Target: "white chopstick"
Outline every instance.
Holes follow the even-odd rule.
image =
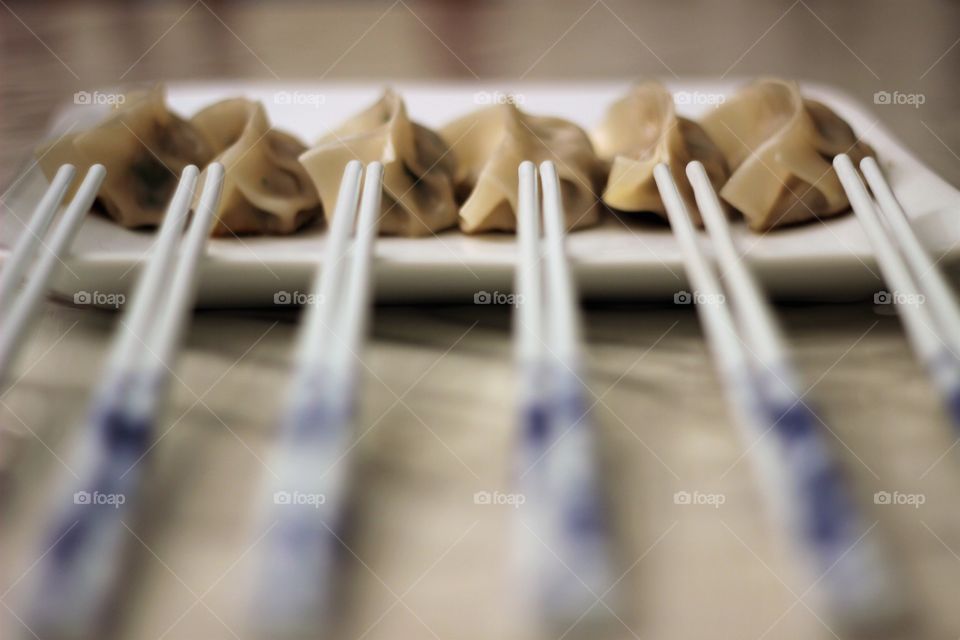
[[[311,369],[320,365],[326,357],[325,345],[337,311],[338,298],[337,294],[342,285],[345,258],[351,234],[354,227],[361,193],[362,162],[352,161],[347,164],[342,179],[335,210],[326,241],[323,258],[315,276],[312,304],[307,306],[303,323],[294,355],[298,370]]]
[[[746,266],[735,246],[727,218],[705,170],[701,162],[695,161],[688,164],[686,173],[694,189],[696,201],[717,254],[717,260],[723,268],[722,276],[736,294],[731,299],[737,317],[744,326],[744,338],[761,364],[787,379],[787,384],[792,387],[796,377],[788,360],[785,344],[770,307],[753,274]],[[796,400],[792,388],[786,391]]]
[[[13,294],[20,285],[24,274],[30,265],[36,251],[53,220],[75,174],[75,168],[71,165],[62,165],[34,210],[30,218],[8,257],[0,276],[0,310],[7,308]]]
[[[751,370],[750,357],[739,343],[738,330],[733,316],[725,305],[725,293],[713,268],[701,249],[684,201],[668,169],[658,166],[653,172],[674,234],[680,247],[694,298],[712,302],[695,306],[707,337],[707,343],[720,374],[729,402],[737,413],[737,425],[744,429],[743,438],[748,441],[756,438],[756,429],[751,427],[755,421],[754,402],[754,377]],[[765,479],[761,486],[770,504],[779,505],[778,497],[784,495],[784,487],[776,459],[767,448],[761,448],[750,458],[759,476]]]
[[[191,203],[199,174],[197,167],[191,165],[184,169],[155,241],[150,259],[144,266],[134,288],[131,298],[132,302],[123,315],[118,336],[111,350],[107,368],[108,377],[123,377],[136,367],[154,318],[165,301],[165,296],[161,294],[164,284],[169,278],[183,229],[189,216]],[[106,385],[112,388],[117,385]]]
[[[877,262],[885,281],[893,290],[889,295],[903,322],[908,341],[939,391],[954,426],[960,428],[960,335],[957,328],[960,323],[956,300],[942,274],[924,250],[874,160],[861,164],[881,205],[881,210],[888,227],[884,225],[867,190],[849,157],[841,153],[834,160],[834,165],[854,211],[873,248]]]
[[[767,300],[735,247],[728,221],[701,163],[692,161],[686,170],[725,278],[736,315],[731,314],[723,289],[699,246],[687,209],[666,164],[655,168],[655,177],[666,207],[670,223],[681,247],[696,300],[705,293],[714,297],[696,307],[706,329],[711,348],[723,372],[726,392],[740,419],[748,443],[757,443],[754,460],[767,496],[776,514],[784,516],[796,542],[815,566],[822,605],[838,625],[859,629],[870,627],[898,612],[900,602],[888,564],[875,537],[864,535],[870,530],[856,504],[854,493],[817,422],[817,418],[799,393],[798,378]],[[761,440],[768,432],[773,440]]]
[[[919,240],[904,211],[883,174],[876,160],[868,156],[861,161],[860,167],[877,201],[894,238],[898,240],[900,248],[921,289],[927,292],[925,303],[929,304],[944,338],[956,353],[960,353],[960,306],[954,293],[941,269],[939,269]]]
[[[69,248],[93,202],[106,173],[103,165],[93,165],[55,228],[46,252],[39,257],[23,288],[14,300],[12,295],[3,296],[9,303],[0,304],[5,313],[0,320],[0,392],[4,389],[10,368],[25,341],[24,337],[30,326],[30,322],[46,291],[52,277],[62,263],[63,256]],[[6,268],[22,273],[18,266],[22,257],[13,259]],[[36,215],[41,218],[48,218],[48,209],[40,206]],[[41,233],[39,224],[30,233]],[[55,180],[56,191],[62,192]],[[17,275],[12,281],[16,284]],[[39,236],[33,236],[39,241]]]
[[[216,162],[209,167],[201,198],[183,244],[180,233],[187,218],[198,173],[196,166],[186,168],[162,224],[157,241],[121,321],[122,326],[113,343],[107,369],[95,391],[81,437],[81,455],[74,467],[80,479],[71,484],[72,500],[55,520],[51,533],[52,549],[41,562],[39,590],[29,625],[44,637],[94,637],[104,622],[103,616],[116,593],[124,547],[130,540],[122,520],[140,491],[141,460],[150,447],[155,422],[183,320],[192,303],[199,261],[210,232],[223,181],[223,167]]]
[[[296,365],[289,402],[281,423],[281,433],[273,467],[280,475],[271,485],[270,534],[264,541],[263,573],[258,584],[255,626],[271,638],[314,636],[319,624],[327,624],[331,609],[332,586],[345,508],[345,492],[350,465],[347,459],[356,407],[357,363],[369,312],[372,253],[381,211],[383,166],[376,161],[367,167],[359,206],[361,163],[352,161],[345,170],[321,268],[315,280],[314,293],[297,342]],[[350,247],[350,235],[356,223],[356,234]]]
[[[565,235],[565,219],[559,179],[553,162],[547,161],[540,165],[542,186],[546,270],[545,277],[547,290],[546,299],[548,315],[549,343],[560,366],[575,375],[579,370],[579,315],[577,311],[572,279],[564,245]]]
[[[521,434],[518,487],[525,500],[518,514],[522,525],[519,549],[531,600],[539,623],[547,628],[562,631],[589,614],[594,620],[607,618],[612,609],[598,602],[612,586],[609,534],[600,483],[594,430],[589,417],[582,379],[578,313],[575,292],[564,246],[565,220],[559,182],[553,162],[541,163],[544,238],[540,239],[537,173],[533,163],[523,162],[519,168],[518,235],[520,258],[516,274],[516,346],[521,384],[520,395]],[[544,264],[540,265],[542,245]]]
[[[188,230],[177,255],[175,269],[168,283],[163,305],[154,311],[153,323],[146,340],[146,350],[153,358],[146,361],[153,366],[153,377],[169,379],[168,372],[181,340],[181,335],[193,306],[200,274],[199,267],[206,250],[222,192],[225,169],[221,163],[213,163],[207,167],[203,188]]]
[[[535,397],[541,364],[543,349],[539,332],[542,325],[541,277],[540,272],[541,248],[541,236],[540,225],[541,211],[536,166],[531,162],[523,162],[519,168],[519,174],[517,238],[520,255],[516,273],[516,325],[514,329],[517,340],[517,355],[521,375],[533,375],[533,379],[521,382],[521,389]]]

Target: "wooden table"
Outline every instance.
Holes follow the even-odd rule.
[[[924,94],[922,107],[877,105],[875,113],[925,161],[955,184],[960,183],[960,44],[960,6],[941,2],[714,2],[433,2],[229,3],[199,0],[193,3],[0,3],[0,184],[13,181],[55,106],[78,91],[121,82],[218,78],[519,79],[776,74],[837,84],[867,102],[881,90]],[[378,307],[365,360],[368,370],[356,446],[355,505],[339,587],[343,600],[336,638],[522,638],[506,589],[510,508],[474,505],[474,491],[506,490],[514,425],[509,309],[466,306]],[[626,601],[614,638],[829,638],[840,634],[812,612],[811,576],[798,564],[781,532],[765,517],[747,453],[730,420],[692,308],[636,304],[591,306],[586,315],[591,374]],[[255,506],[288,376],[296,313],[198,311],[189,330],[160,437],[150,454],[147,496],[127,523],[133,544],[115,636],[126,638],[247,638],[249,584],[262,534]],[[960,479],[954,436],[890,309],[865,303],[782,306],[779,310],[814,399],[874,524],[867,535],[885,537],[898,563],[916,615],[908,627],[893,634],[911,638],[954,638],[960,636],[960,519],[955,498]],[[0,609],[5,637],[30,634],[19,624],[52,499],[69,473],[73,431],[101,365],[117,315],[49,303],[19,363],[16,385],[0,400],[4,475],[0,522]],[[719,508],[675,505],[675,491],[720,492],[726,500]],[[921,507],[873,504],[878,491],[923,495]]]

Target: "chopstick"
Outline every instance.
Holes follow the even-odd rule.
[[[591,613],[595,622],[605,620],[612,610],[600,599],[611,589],[609,533],[603,507],[593,426],[589,419],[581,372],[580,332],[575,290],[564,246],[565,219],[559,181],[553,162],[541,163],[544,236],[540,236],[540,207],[536,167],[529,161],[519,166],[518,239],[520,257],[516,275],[515,342],[520,380],[520,417],[522,425],[517,485],[525,499],[521,511],[521,543],[518,547],[530,597],[542,624],[563,631]]]
[[[725,391],[739,418],[746,442],[758,442],[754,462],[774,513],[783,517],[800,549],[815,565],[822,606],[840,627],[860,629],[869,628],[900,614],[902,605],[888,564],[877,538],[866,535],[870,529],[856,503],[855,495],[817,422],[818,418],[802,398],[796,373],[768,302],[735,246],[729,223],[701,162],[689,163],[687,173],[727,286],[725,291],[701,249],[683,200],[666,164],[655,168],[655,176],[674,233],[680,245],[691,284],[700,295],[714,296],[696,305],[714,358],[721,370]],[[774,438],[768,446],[761,438],[769,432]],[[727,304],[727,293],[732,300],[733,314]]]
[[[68,167],[61,168],[47,193],[53,195],[48,202],[41,201],[31,221],[31,225],[21,238],[2,275],[3,282],[0,286],[0,308],[5,310],[4,315],[0,320],[0,391],[4,389],[10,368],[24,342],[24,336],[54,274],[62,263],[62,257],[72,243],[80,226],[93,203],[106,172],[102,165],[94,165],[90,169],[55,229],[45,252],[37,259],[33,270],[19,294],[13,299],[15,290],[37,245],[47,230],[69,182],[65,185],[58,183],[61,175],[72,177],[72,171],[65,171]]]
[[[281,420],[279,444],[273,467],[281,475],[271,484],[270,535],[266,538],[262,575],[258,584],[255,626],[269,637],[313,637],[331,612],[332,584],[345,507],[345,494],[349,465],[345,460],[350,448],[351,428],[355,415],[358,358],[369,315],[372,252],[381,210],[383,166],[376,161],[367,166],[357,215],[362,163],[352,160],[345,169],[323,259],[295,349],[296,366],[287,409]],[[356,236],[348,247],[356,221]]]
[[[0,276],[0,310],[8,307],[9,301],[16,289],[20,286],[23,275],[31,263],[38,247],[51,224],[75,174],[75,168],[71,165],[62,165],[31,215],[30,219],[11,252]]]
[[[879,204],[882,220],[850,158],[842,153],[834,159],[834,165],[854,211],[874,250],[877,262],[885,281],[893,290],[889,295],[902,320],[908,341],[937,388],[955,428],[960,430],[960,306],[945,277],[920,242],[874,158],[865,158],[861,167]]]
[[[189,213],[199,171],[194,166],[185,168],[159,232],[151,255],[140,276],[113,343],[105,373],[96,387],[82,431],[76,483],[72,483],[73,499],[55,520],[50,541],[53,546],[41,563],[39,589],[29,625],[44,637],[94,637],[105,621],[103,617],[117,589],[125,543],[129,542],[123,519],[138,494],[142,475],[139,463],[149,449],[158,412],[169,378],[169,369],[186,316],[194,298],[198,266],[210,232],[223,181],[223,166],[216,162],[209,167],[201,197],[183,242],[180,235]]]
[[[716,274],[700,247],[685,204],[668,169],[662,170],[658,165],[654,174],[674,234],[680,247],[689,281],[697,297],[714,303],[709,305],[697,303],[696,308],[706,334],[708,347],[718,368],[727,398],[737,415],[737,426],[744,427],[753,424],[755,428],[743,432],[744,439],[749,441],[756,437],[757,429],[761,432],[767,430],[759,425],[764,421],[757,410],[759,406],[758,395],[748,354],[739,344],[739,333],[732,314],[721,301],[725,301],[724,291]],[[764,480],[761,484],[770,504],[779,504],[776,498],[784,494],[785,489],[776,459],[770,449],[760,448],[751,460]]]

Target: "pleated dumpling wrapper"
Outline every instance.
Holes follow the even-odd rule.
[[[703,164],[714,188],[719,190],[730,174],[725,157],[700,125],[694,121],[677,115],[673,98],[669,91],[658,82],[646,82],[631,89],[627,95],[610,106],[599,128],[594,132],[593,139],[598,155],[610,164],[610,172],[603,195],[603,202],[613,209],[630,212],[649,211],[665,216],[666,211],[654,178],[654,169],[660,162],[668,165],[694,223],[703,224],[695,203],[693,190],[685,174],[686,165],[696,159]]]
[[[217,155],[215,159],[225,167],[223,190],[212,235],[267,234],[291,234],[320,215],[321,210],[319,197],[309,177],[297,159],[307,147],[291,135],[271,128],[262,103],[235,97],[216,103],[198,112],[191,120]]]
[[[106,120],[90,129],[64,137],[38,150],[39,163],[46,176],[51,178],[63,163],[73,163],[81,173],[94,163],[103,164],[108,171],[98,194],[98,201],[107,214],[123,226],[131,228],[157,225],[161,221],[184,168],[191,164],[203,167],[213,158],[213,151],[193,125],[170,111],[165,102],[165,94],[162,85],[149,90],[128,93]]]
[[[436,133],[410,120],[403,102],[396,93],[388,89],[376,103],[344,123],[300,156],[300,161],[316,187],[328,219],[333,215],[343,172],[348,162],[358,159],[365,163],[380,161],[384,166],[382,211],[379,228],[382,235],[423,236],[454,226],[457,220],[457,207],[453,192],[454,156]]]
[[[846,152],[857,164],[863,157],[874,154],[869,146],[859,140],[849,125],[822,103],[803,98],[796,83],[774,79],[761,79],[742,89],[704,117],[701,122],[708,133],[725,154],[733,174],[719,193],[724,200],[743,213],[750,228],[759,231],[834,215],[848,210],[849,202],[831,163],[834,156]]]
[[[518,167],[525,159],[537,163],[548,160],[554,161],[560,181],[567,228],[572,229],[593,225],[599,220],[600,204],[597,195],[602,169],[588,136],[579,126],[561,118],[530,115],[521,111],[515,104],[510,102],[491,106],[471,113],[446,125],[440,132],[443,137],[458,153],[457,191],[464,200],[460,212],[460,228],[467,233],[490,231],[515,231],[518,200]]]

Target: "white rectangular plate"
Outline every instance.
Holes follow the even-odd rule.
[[[863,298],[882,287],[869,245],[854,216],[849,215],[756,236],[739,223],[735,228],[747,259],[773,296],[782,299]],[[378,301],[472,301],[476,292],[509,292],[516,253],[513,235],[504,234],[466,236],[453,229],[425,239],[380,238],[376,244],[375,288]],[[595,228],[571,233],[568,244],[581,294],[589,298],[667,299],[687,287],[679,251],[667,225],[634,221],[624,215]],[[199,303],[204,306],[272,305],[277,292],[306,292],[324,246],[324,230],[321,225],[289,237],[213,238],[201,276]],[[882,164],[925,244],[950,268],[960,256],[960,192],[925,167],[885,130],[871,113],[837,89],[805,83],[803,93],[829,105],[876,149]],[[630,87],[628,82],[513,84],[394,84],[406,101],[411,118],[433,128],[509,93],[528,111],[565,117],[590,130],[596,126],[608,105]],[[187,117],[215,100],[240,95],[263,101],[274,124],[300,136],[307,144],[378,98],[382,85],[233,82],[172,84],[167,88],[172,108]],[[152,241],[152,232],[126,230],[99,216],[87,217],[53,292],[70,300],[76,292],[124,293],[129,289]],[[0,219],[0,250],[6,255],[48,182],[36,166],[30,166],[9,191]],[[677,106],[682,114],[694,117],[711,107],[701,96],[732,93],[742,81],[689,80],[666,83],[670,89],[692,98]],[[50,137],[79,121],[81,127],[103,116],[103,107],[70,104],[61,111],[50,129]]]

